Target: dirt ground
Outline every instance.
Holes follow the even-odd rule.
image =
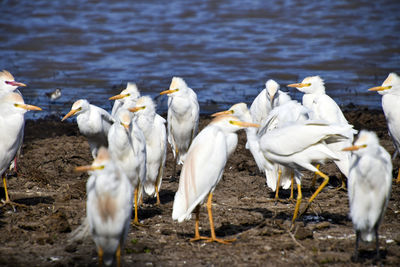
[[[155,199],[146,199],[139,211],[139,218],[146,227],[131,227],[122,253],[122,263],[126,266],[201,266],[302,266],[321,265],[354,266],[374,264],[374,243],[361,243],[361,263],[353,263],[350,258],[354,250],[355,236],[349,216],[347,192],[334,189],[340,184],[338,168],[332,163],[322,166],[322,171],[330,175],[330,183],[315,200],[310,210],[297,221],[294,231],[288,231],[295,204],[289,201],[289,190],[280,190],[281,202],[273,203],[274,194],[265,184],[265,177],[259,173],[251,154],[244,148],[245,132],[240,130],[238,147],[226,166],[223,178],[215,190],[213,200],[213,211],[217,237],[236,238],[236,242],[229,245],[200,242],[188,242],[194,233],[194,219],[181,223],[173,222],[171,216],[174,196],[179,181],[171,179],[172,169],[172,155],[169,149],[165,175],[160,194],[161,206],[155,206]],[[45,120],[30,121],[26,123],[23,152],[19,162],[18,174],[8,178],[10,198],[16,202],[27,205],[13,211],[9,205],[0,209],[0,266],[97,266],[97,255],[94,243],[89,237],[79,242],[68,242],[70,233],[79,226],[85,215],[85,185],[88,175],[73,172],[74,167],[91,163],[91,158],[87,141],[78,131],[76,123],[60,122],[59,118],[49,118]],[[389,266],[400,266],[400,186],[394,182],[388,209],[380,229],[380,242],[381,264]],[[365,109],[345,112],[348,120],[358,129],[371,129],[377,132],[383,146],[391,153],[395,150],[387,134],[386,121],[381,111],[370,111]],[[313,192],[310,181],[313,174],[307,172],[303,178],[303,205]],[[202,236],[210,234],[206,208],[202,206],[200,223]],[[399,161],[395,158],[393,176],[397,177]],[[204,115],[200,121],[200,129],[210,120]],[[0,197],[4,199],[4,189],[0,188]]]

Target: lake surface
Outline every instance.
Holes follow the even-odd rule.
[[[30,112],[28,118],[37,118],[52,114],[64,115],[76,99],[83,98],[110,111],[113,103],[107,99],[121,91],[128,81],[135,82],[143,95],[150,95],[157,100],[159,114],[165,112],[167,107],[166,96],[158,97],[158,92],[168,89],[172,76],[180,76],[197,92],[202,114],[225,109],[237,102],[251,103],[254,98],[263,88],[268,79],[275,79],[284,91],[288,91],[287,84],[301,81],[306,76],[320,75],[326,81],[327,93],[341,105],[352,103],[378,110],[381,104],[380,95],[366,91],[370,87],[380,85],[390,72],[400,73],[400,1],[332,1],[328,0],[312,1],[280,0],[269,1],[243,0],[228,1],[208,0],[182,1],[85,1],[81,0],[63,1],[38,0],[32,1],[6,1],[0,1],[0,68],[9,70],[17,80],[29,85],[21,90],[27,103],[38,105],[46,110],[42,112]],[[54,102],[49,101],[45,93],[52,91],[56,88],[62,88],[62,97]],[[300,100],[303,94],[290,89],[291,97]]]

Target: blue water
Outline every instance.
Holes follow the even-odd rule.
[[[202,113],[208,113],[228,108],[232,103],[243,102],[250,104],[268,79],[274,79],[287,91],[286,84],[301,81],[305,76],[319,75],[325,79],[327,91],[341,106],[351,103],[376,109],[380,108],[380,95],[366,91],[369,87],[381,84],[389,72],[400,72],[400,1],[332,1],[328,0],[312,1],[279,0],[271,1],[240,0],[230,1],[205,0],[185,1],[86,1],[82,0],[68,1],[37,0],[33,1],[0,1],[0,68],[9,70],[17,80],[29,85],[21,90],[27,103],[38,105],[44,108],[44,112],[30,112],[29,118],[37,118],[51,114],[64,115],[76,99],[83,98],[110,111],[113,103],[106,99],[122,90],[128,81],[137,83],[142,94],[151,95],[157,100],[159,114],[165,112],[167,105],[166,96],[157,97],[159,92],[168,88],[172,76],[180,76],[197,92]],[[62,97],[54,102],[49,101],[45,93],[62,88]],[[289,90],[293,98],[300,99],[302,95],[294,90]]]

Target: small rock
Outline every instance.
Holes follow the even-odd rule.
[[[313,226],[314,229],[319,229],[317,230],[328,228],[330,227],[330,223],[326,221],[322,222],[315,224],[314,228]]]
[[[77,251],[77,247],[76,243],[72,243],[68,244],[65,248],[65,251],[71,253],[75,252]]]
[[[311,239],[313,238],[313,234],[312,230],[307,228],[301,227],[299,227],[296,232],[295,234],[295,238],[299,240],[303,240],[307,238],[311,238]]]

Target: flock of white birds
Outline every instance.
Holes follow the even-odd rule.
[[[258,167],[266,176],[267,185],[278,195],[279,188],[291,189],[291,199],[293,199],[293,186],[297,185],[297,200],[292,220],[292,226],[298,216],[306,212],[311,203],[328,183],[330,177],[319,170],[319,165],[329,161],[335,162],[347,182],[351,216],[356,234],[355,258],[358,258],[358,244],[360,239],[367,241],[376,240],[376,251],[379,258],[378,239],[378,228],[384,214],[390,196],[392,180],[392,159],[386,150],[381,146],[375,133],[365,130],[360,131],[357,138],[353,143],[354,135],[358,133],[347,121],[336,102],[325,93],[324,81],[318,76],[306,77],[302,82],[288,85],[304,93],[302,103],[292,100],[289,94],[280,90],[279,84],[272,80],[266,81],[266,87],[254,100],[249,110],[244,103],[235,104],[229,110],[212,114],[215,118],[198,134],[199,106],[196,93],[179,77],[173,77],[169,89],[159,94],[168,96],[168,114],[166,120],[156,113],[156,107],[150,96],[141,96],[137,86],[131,83],[119,94],[110,98],[115,101],[111,114],[83,99],[77,100],[63,120],[76,114],[79,130],[87,138],[94,161],[91,165],[78,167],[76,171],[88,171],[90,176],[87,182],[87,222],[98,251],[99,262],[110,266],[114,261],[119,267],[122,247],[131,222],[131,210],[135,210],[134,224],[140,225],[137,212],[143,193],[156,198],[160,205],[159,194],[166,160],[167,140],[171,147],[175,160],[172,174],[176,175],[176,165],[182,165],[178,189],[173,203],[172,218],[180,222],[191,218],[192,213],[196,213],[195,236],[191,241],[202,240],[228,243],[235,241],[216,238],[211,208],[212,194],[223,174],[226,162],[236,149],[238,138],[236,132],[245,128],[247,139],[246,148],[250,150]],[[38,107],[26,104],[17,88],[26,85],[15,80],[10,72],[3,70],[0,75],[0,173],[3,179],[6,198],[2,205],[19,205],[9,200],[5,171],[15,159],[22,142],[24,130],[24,113],[28,110],[42,110]],[[382,105],[387,120],[389,133],[396,148],[395,158],[400,148],[400,110],[396,108],[396,103],[400,103],[400,77],[391,72],[382,85],[368,89],[382,94]],[[302,170],[309,170],[325,179],[309,199],[304,209],[300,211],[301,197]],[[211,237],[199,236],[199,211],[206,198],[211,231]],[[400,182],[400,174],[396,182]]]

